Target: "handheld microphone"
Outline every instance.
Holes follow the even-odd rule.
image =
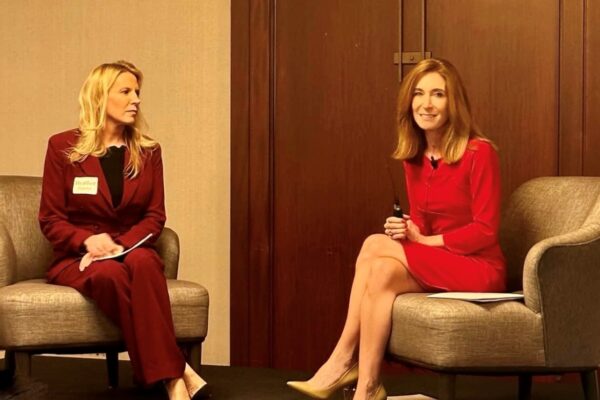
[[[391,184],[393,192],[394,198],[393,208],[393,212],[392,214],[394,217],[403,218],[403,211],[400,205],[399,197],[398,194],[391,170],[389,166],[389,164],[386,165]]]
[[[393,208],[393,216],[399,218],[404,218],[403,215],[403,211],[401,207],[398,203],[394,203]]]

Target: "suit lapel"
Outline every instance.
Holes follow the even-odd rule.
[[[123,190],[123,196],[120,204],[116,209],[120,209],[126,206],[130,202],[134,195],[139,185],[140,180],[141,180],[139,175],[132,179],[128,177],[124,177]],[[130,152],[128,147],[125,152],[124,163],[124,168],[126,168],[130,160]]]
[[[109,188],[98,158],[93,156],[88,156],[84,161],[79,163],[80,167],[87,176],[94,177],[98,177],[98,191],[102,197],[103,197],[112,210],[112,200]]]

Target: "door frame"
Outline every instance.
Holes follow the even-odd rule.
[[[231,233],[230,254],[231,272],[230,295],[231,308],[230,343],[230,365],[268,367],[272,365],[272,295],[273,249],[272,244],[273,186],[273,166],[272,159],[274,86],[273,49],[274,37],[273,22],[274,0],[231,0]]]

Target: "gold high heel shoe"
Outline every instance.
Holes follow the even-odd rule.
[[[377,390],[374,395],[373,394],[372,400],[386,400],[387,398],[387,394],[382,384],[380,384],[377,389]]]
[[[358,377],[358,364],[354,364],[351,368],[346,371],[338,380],[328,387],[324,388],[314,388],[309,385],[307,381],[288,381],[287,385],[296,390],[308,396],[319,399],[328,399],[335,392],[341,388],[357,381]]]

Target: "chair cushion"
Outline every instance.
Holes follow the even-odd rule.
[[[474,303],[457,300],[426,298],[427,294],[404,294],[396,298],[392,313],[392,327],[388,350],[392,355],[404,360],[442,369],[502,367],[543,366],[545,361],[541,315],[533,312],[521,302],[511,301],[492,303]]]
[[[91,345],[121,341],[120,331],[96,307],[93,301],[83,296],[73,288],[49,284],[42,279],[33,279],[0,288],[0,348],[48,346],[63,346]],[[178,339],[205,337],[207,332],[209,299],[207,290],[199,284],[183,281],[167,279],[167,283],[171,302],[176,334]]]

